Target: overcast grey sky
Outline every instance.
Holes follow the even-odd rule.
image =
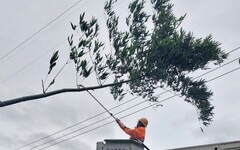
[[[68,130],[23,148],[20,150],[26,150],[45,142],[76,130],[79,131],[57,140],[56,142],[78,135],[77,137],[62,143],[45,149],[54,150],[73,150],[77,149],[92,150],[96,149],[96,142],[106,139],[128,138],[115,122],[88,133],[84,134],[83,133],[106,123],[113,121],[113,119],[109,118],[93,126],[87,128],[81,129],[86,126],[109,116],[104,114],[80,124],[79,122],[83,121],[104,111],[86,92],[79,93],[67,93],[51,97],[1,108],[0,109],[0,150],[12,150],[27,144],[77,123],[79,124]],[[239,126],[240,122],[239,111],[240,106],[239,97],[239,70],[226,76],[220,78],[208,83],[209,88],[214,92],[213,101],[215,117],[213,123],[208,127],[203,127],[204,131],[203,134],[199,128],[203,126],[198,122],[195,108],[185,102],[180,97],[176,97],[164,102],[162,107],[146,109],[121,120],[129,127],[134,127],[138,118],[145,117],[149,119],[149,125],[147,129],[146,144],[151,150],[163,149],[229,141],[240,140],[240,133]],[[60,50],[60,60],[56,70],[67,61],[69,48],[67,41],[67,36],[71,35],[72,31],[69,22],[78,23],[79,14],[85,12],[89,18],[93,15],[98,18],[102,25],[105,20],[103,13],[103,8],[104,0],[83,0],[78,4],[20,47],[15,50],[9,55],[0,61],[0,101],[6,100],[27,95],[38,94],[42,92],[41,85],[41,80],[45,78],[48,70],[49,60],[54,50]],[[199,38],[212,34],[214,39],[220,42],[223,49],[228,52],[240,46],[240,23],[239,19],[240,9],[240,1],[234,0],[203,0],[199,1],[189,0],[173,0],[175,15],[180,16],[186,13],[187,15],[183,23],[183,28],[194,33],[195,36]],[[78,0],[40,0],[36,1],[26,0],[0,0],[0,58],[20,44],[74,4]],[[75,87],[75,76],[73,64],[70,64],[57,79],[56,84],[49,90],[59,89],[65,87]],[[117,106],[130,99],[130,97],[126,97],[123,102],[116,102],[109,93],[109,89],[95,90],[93,93],[108,109]],[[235,62],[230,64],[203,77],[207,80],[211,79],[235,68],[240,66],[236,60]],[[115,114],[144,100],[139,98],[111,111]],[[116,9],[124,15],[127,10],[127,0],[120,0]],[[117,117],[122,117],[149,105],[148,103],[144,103],[125,112],[117,115]],[[226,62],[230,61],[240,56],[240,49],[230,54],[229,58]],[[103,39],[107,35],[106,28],[102,27],[100,31]],[[37,150],[48,146],[55,143],[53,142],[34,148]],[[169,93],[161,96],[159,101],[173,95]],[[85,85],[91,85],[95,83],[90,81]],[[198,72],[198,75],[204,72]]]

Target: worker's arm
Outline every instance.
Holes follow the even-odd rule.
[[[126,134],[130,135],[130,139],[137,139],[143,142],[145,138],[145,129],[143,128],[139,128],[131,129],[126,127],[126,128],[123,129]]]
[[[127,127],[118,119],[116,119],[116,121],[122,130],[127,134],[131,136],[131,135],[135,135],[139,134],[137,130],[135,129],[131,129]]]
[[[123,129],[127,127],[118,119],[116,119],[116,121],[122,130],[125,130]]]
[[[139,129],[131,129],[126,127],[123,129],[125,133],[133,137],[138,137],[140,134],[138,130]]]

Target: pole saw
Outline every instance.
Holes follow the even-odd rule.
[[[103,105],[92,93],[87,90],[86,90],[97,103],[103,108],[104,108],[107,113],[115,120],[117,120],[117,118]],[[135,141],[144,147],[145,149],[150,150],[143,142],[137,139],[134,139],[134,141]],[[81,85],[84,89],[85,87]]]
[[[104,111],[105,109],[107,113],[112,117],[113,117],[114,120],[116,120],[116,118],[103,104],[90,92],[88,91],[90,90],[86,90],[91,96],[91,98],[92,96],[94,100],[103,108],[104,108]],[[81,85],[78,87],[82,86],[80,87],[86,88],[82,85]]]

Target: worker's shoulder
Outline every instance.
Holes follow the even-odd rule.
[[[144,127],[137,127],[134,129],[139,130],[145,131],[147,129]]]

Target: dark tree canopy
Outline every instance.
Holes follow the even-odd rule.
[[[213,115],[213,107],[210,102],[212,92],[207,88],[205,79],[195,80],[187,75],[190,73],[200,69],[206,69],[210,62],[219,65],[227,56],[221,49],[219,43],[213,40],[211,35],[204,38],[198,38],[194,37],[193,33],[186,31],[180,27],[185,15],[178,18],[172,12],[173,5],[167,0],[151,0],[151,4],[154,11],[153,14],[148,14],[145,10],[145,0],[133,0],[128,6],[130,14],[125,18],[127,29],[123,31],[117,25],[121,21],[114,10],[114,5],[118,0],[110,0],[105,3],[105,10],[107,18],[106,24],[109,31],[109,38],[112,48],[110,53],[103,52],[104,48],[104,44],[97,39],[99,27],[95,18],[88,22],[84,20],[84,13],[80,17],[79,26],[84,35],[78,44],[78,48],[72,44],[71,39],[69,42],[72,49],[71,58],[75,61],[76,69],[80,76],[87,77],[93,72],[97,75],[97,79],[99,84],[110,76],[114,76],[114,83],[129,80],[128,85],[132,94],[139,95],[152,101],[157,101],[157,97],[153,95],[156,88],[166,87],[170,87],[173,91],[181,93],[185,100],[195,106],[199,113],[199,118],[206,126],[212,121]],[[111,87],[111,92],[114,98],[121,100],[126,93],[126,89],[122,87],[122,83]],[[92,63],[87,64],[87,60],[83,59],[83,55],[89,53],[91,57]],[[152,24],[152,28],[147,25],[150,21]]]
[[[83,89],[72,91],[83,91],[85,87],[83,87],[80,79],[84,79],[89,78],[94,75],[99,86],[92,89],[97,89],[102,87],[106,87],[105,82],[110,81],[109,85],[114,99],[122,100],[129,89],[131,94],[140,96],[153,102],[158,101],[158,97],[154,93],[156,89],[168,87],[173,91],[181,94],[185,101],[196,107],[198,111],[199,119],[205,126],[209,125],[213,118],[213,107],[210,101],[213,93],[207,88],[206,81],[202,79],[197,80],[192,78],[189,73],[202,69],[207,69],[210,63],[217,65],[221,64],[227,56],[221,48],[219,43],[213,40],[211,35],[204,38],[197,38],[190,32],[186,31],[180,27],[185,15],[178,18],[173,14],[173,4],[170,3],[170,0],[151,0],[152,13],[148,13],[145,8],[146,3],[145,0],[133,0],[129,5],[129,14],[125,19],[126,27],[124,30],[120,30],[119,22],[123,22],[114,10],[114,6],[118,0],[107,0],[104,7],[106,18],[106,25],[108,29],[109,41],[112,50],[105,49],[106,44],[98,38],[100,27],[97,19],[93,18],[88,22],[85,18],[85,13],[81,14],[79,20],[79,24],[71,24],[72,29],[80,35],[79,37],[69,36],[68,41],[71,49],[68,62],[64,66],[70,61],[74,62],[76,70],[76,83],[78,87]],[[55,52],[50,61],[49,74],[51,73],[58,59],[58,52]],[[55,81],[55,77],[45,89],[45,81],[43,81],[43,95],[47,96],[51,92],[46,93],[48,89]],[[122,84],[127,84],[128,89],[124,88]],[[56,76],[62,71],[61,69]],[[64,90],[61,92],[67,92]]]

